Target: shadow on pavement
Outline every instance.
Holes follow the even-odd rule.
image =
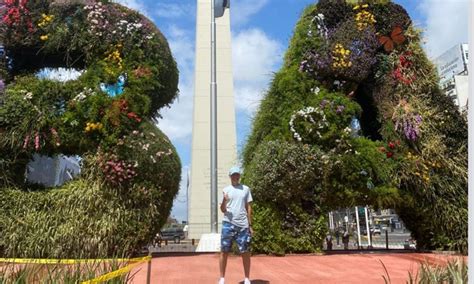
[[[258,279],[254,279],[256,280],[251,280],[251,284],[270,284],[270,281]],[[240,283],[239,281],[239,284],[243,284],[244,282],[245,281],[241,281]]]

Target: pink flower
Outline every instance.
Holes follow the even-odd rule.
[[[38,151],[40,147],[40,137],[38,132],[36,132],[35,139],[35,150]]]

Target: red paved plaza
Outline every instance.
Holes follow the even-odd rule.
[[[435,254],[405,253],[373,253],[371,254],[305,255],[292,255],[281,257],[260,255],[252,257],[251,279],[253,284],[260,284],[319,283],[385,283],[381,275],[385,275],[381,261],[385,264],[390,276],[392,284],[405,283],[408,278],[408,271],[416,272],[419,262],[426,261],[432,264],[444,264],[449,259],[460,257]],[[209,284],[217,283],[219,275],[218,260],[218,254],[197,254],[192,256],[162,256],[154,257],[152,262],[151,283],[164,283]],[[243,281],[243,268],[240,256],[230,256],[227,267],[226,280],[227,284],[239,283]],[[132,283],[139,284],[146,283],[146,263],[137,269],[139,269]]]

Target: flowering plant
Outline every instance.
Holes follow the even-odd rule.
[[[357,25],[357,29],[361,31],[370,26],[372,26],[376,23],[375,16],[367,10],[366,9],[370,6],[367,4],[361,4],[363,5],[358,5],[354,6],[353,10],[358,12],[355,16],[355,20]]]
[[[116,154],[100,153],[98,161],[99,161],[99,166],[104,174],[105,180],[113,185],[122,185],[132,180],[137,174],[136,170],[137,164],[135,164],[121,160],[120,160]]]
[[[51,140],[53,146],[58,148],[61,144],[58,132],[55,128],[51,128],[47,131],[36,131],[32,134],[27,134],[24,139],[23,142],[23,150],[28,151],[30,148],[30,146],[33,146],[35,152],[36,151],[37,152]]]
[[[406,85],[410,85],[416,78],[416,76],[414,72],[411,68],[413,64],[412,60],[411,59],[412,53],[408,51],[406,51],[398,56],[396,63],[395,68],[392,72],[392,76],[398,81]]]
[[[402,99],[397,106],[396,106],[392,116],[392,119],[395,124],[395,130],[397,131],[406,137],[406,139],[413,142],[420,138],[421,134],[421,130],[422,118],[420,114],[416,113],[410,104],[406,100]]]
[[[347,81],[358,82],[362,81],[370,74],[372,66],[377,62],[375,55],[379,46],[378,40],[373,27],[368,27],[360,31],[352,19],[340,24],[337,29],[329,30],[327,43],[307,51],[300,65],[300,70],[311,74],[320,81],[349,80]]]
[[[54,15],[48,15],[43,13],[41,17],[41,19],[37,25],[40,29],[42,29],[46,27],[53,21],[54,17]],[[40,39],[43,41],[47,40],[49,38],[48,34],[44,34],[40,36]]]
[[[83,10],[87,12],[87,20],[89,25],[87,30],[90,36],[95,38],[99,38],[103,36],[106,32],[109,27],[109,20],[107,16],[108,11],[101,1],[96,3],[91,5],[84,6]]]
[[[3,24],[7,26],[12,33],[6,33],[7,39],[11,36],[13,40],[22,39],[25,41],[29,41],[31,37],[35,30],[32,20],[30,11],[27,6],[29,0],[4,0],[5,9],[5,13],[1,13],[0,15],[3,15],[0,22],[0,26]]]
[[[397,141],[390,141],[385,145],[387,146],[382,146],[379,148],[380,152],[385,153],[387,158],[395,158],[394,154],[398,151],[401,144],[399,140],[395,140]]]
[[[307,107],[296,112],[292,115],[289,123],[290,127],[290,131],[293,133],[293,137],[298,141],[303,141],[303,138],[309,139],[303,136],[295,129],[299,128],[303,129],[306,135],[311,136],[311,138],[315,138],[319,139],[322,138],[322,132],[326,130],[329,124],[324,113],[320,108],[316,107]]]
[[[121,55],[122,44],[116,44],[113,49],[105,53],[106,57],[105,60],[106,64],[105,71],[110,75],[115,77],[118,74],[123,71],[123,59]]]

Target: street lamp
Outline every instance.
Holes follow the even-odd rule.
[[[217,94],[216,71],[216,23],[215,19],[224,15],[225,9],[230,7],[230,0],[211,0],[211,81],[210,85],[211,89],[211,175],[211,233],[217,233],[218,229],[218,219],[217,206],[218,202],[217,197],[217,120]]]
[[[230,0],[214,0],[214,12],[215,18],[222,17],[226,8],[230,8]]]

